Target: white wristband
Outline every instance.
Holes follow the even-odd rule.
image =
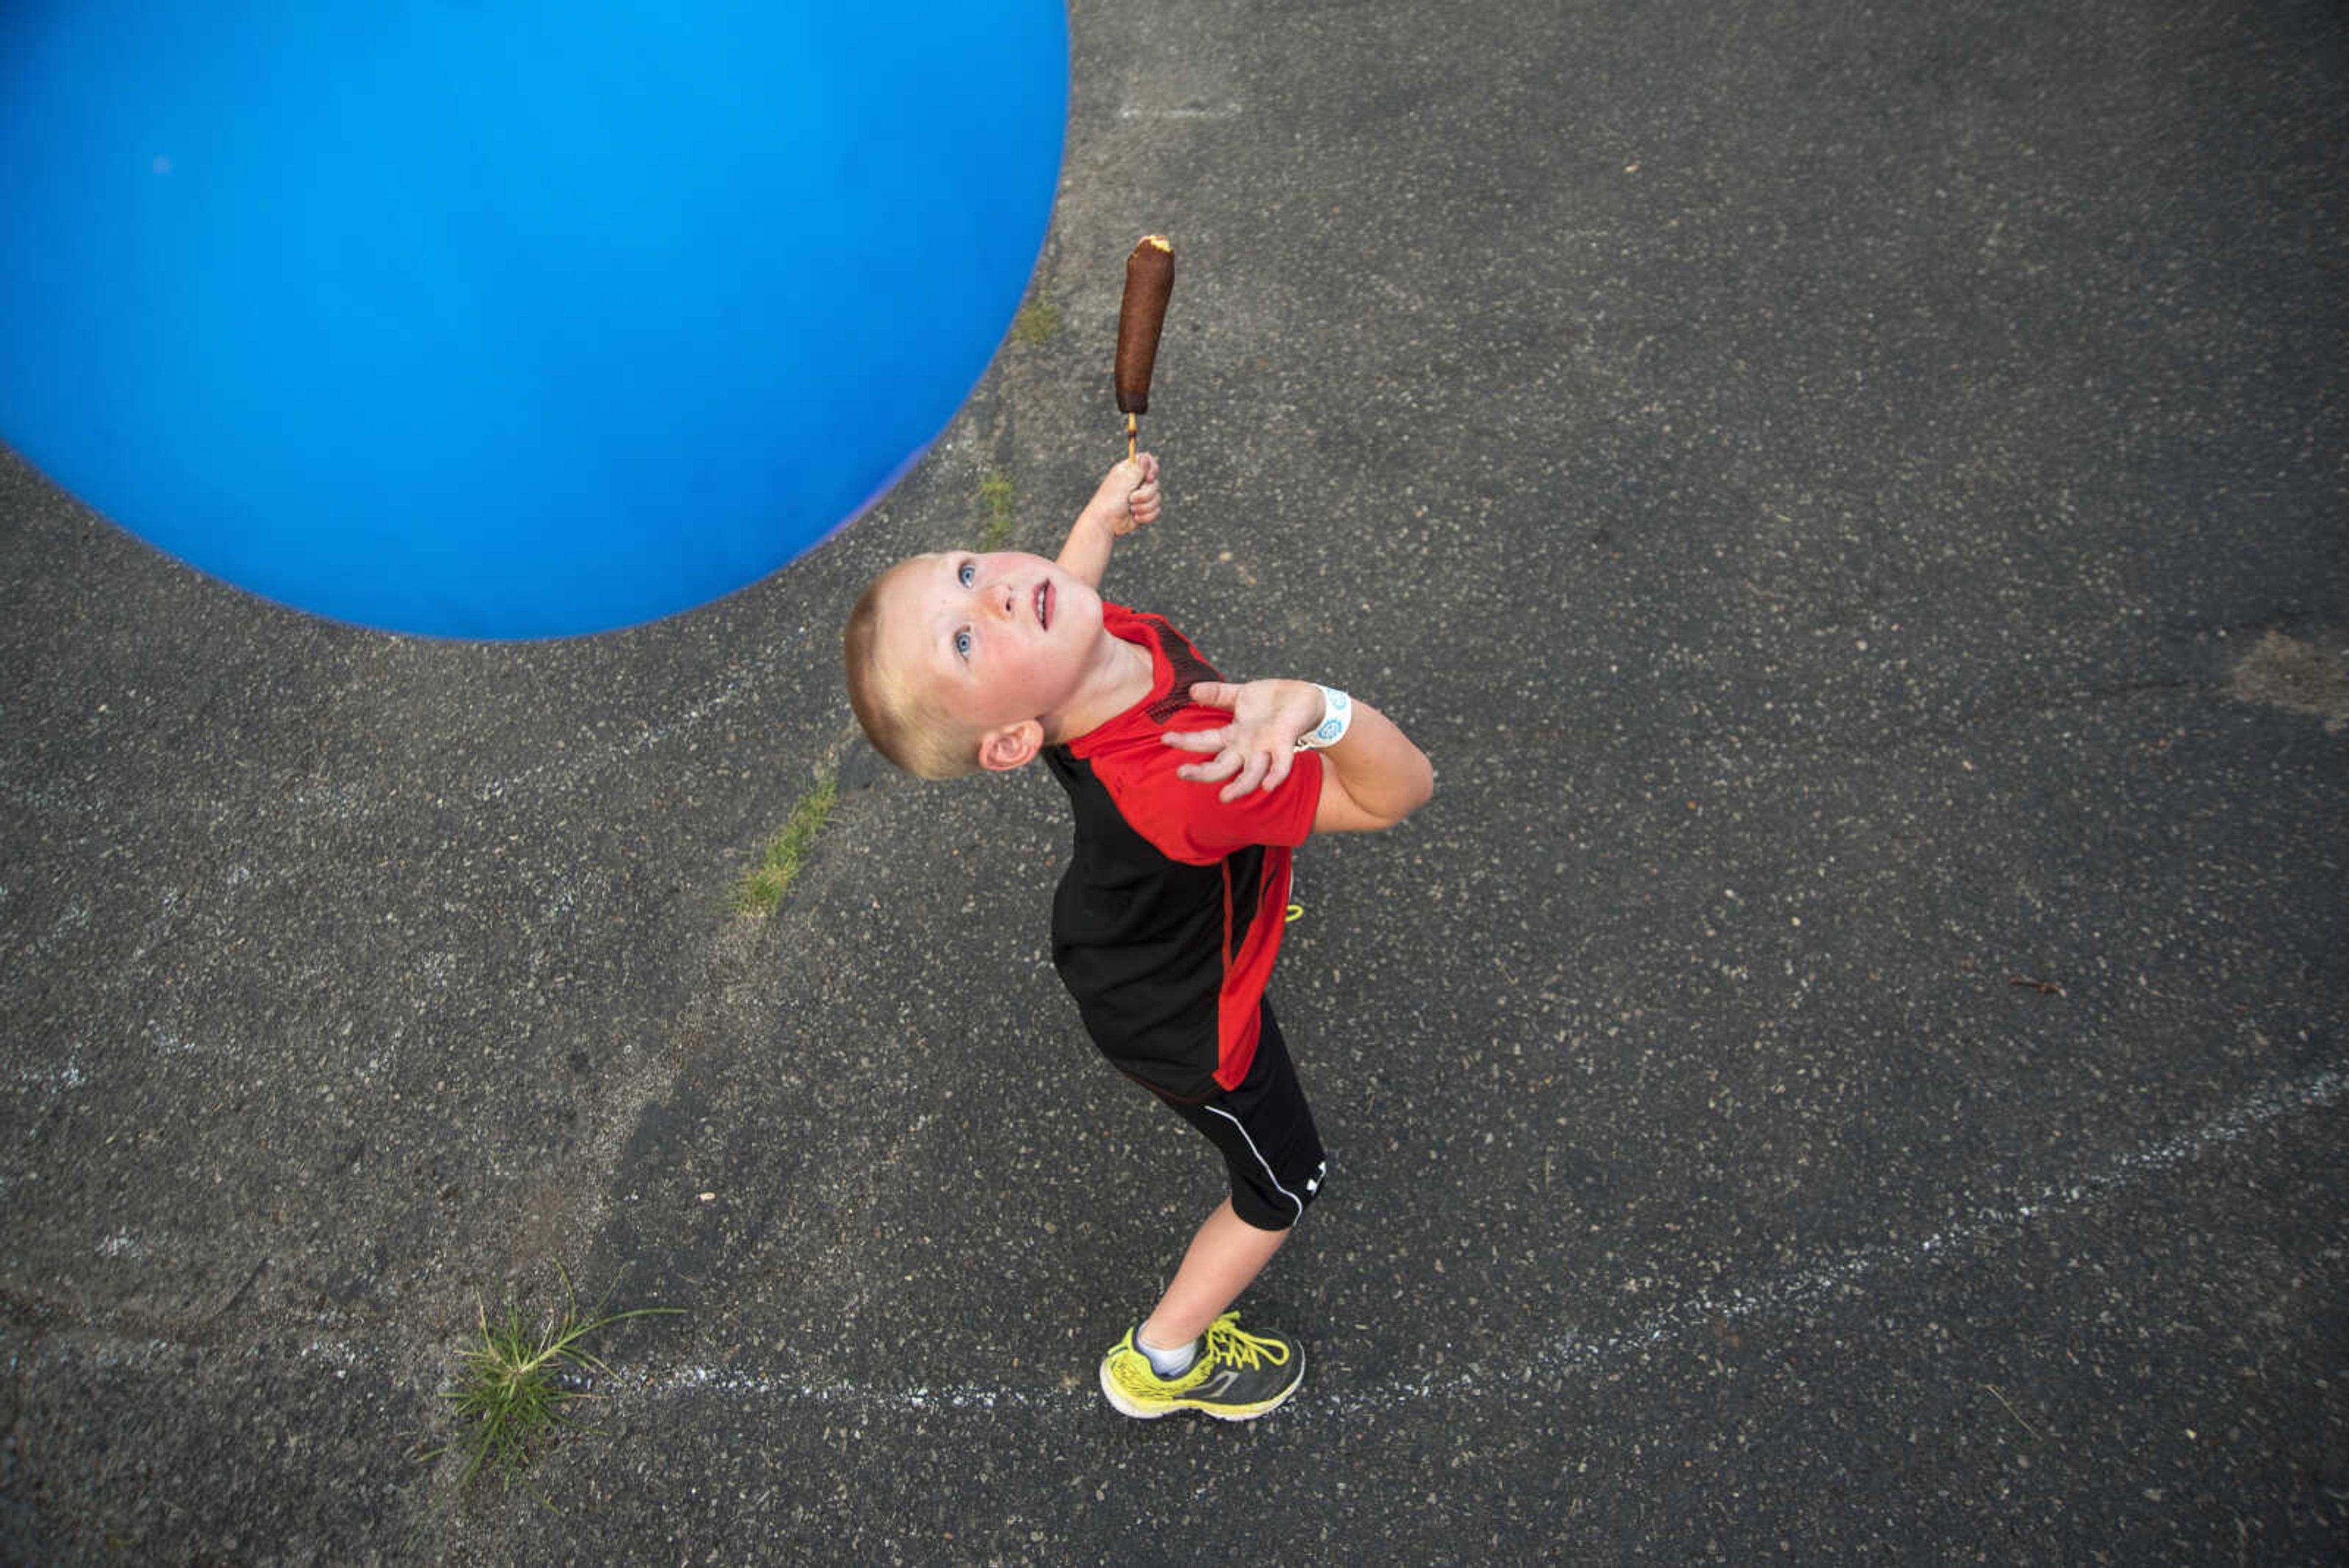
[[[1354,715],[1354,706],[1347,693],[1326,686],[1319,686],[1323,701],[1323,716],[1317,726],[1297,738],[1294,745],[1298,751],[1324,749],[1338,742],[1347,733]]]

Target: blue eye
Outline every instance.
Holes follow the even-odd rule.
[[[966,562],[957,566],[957,575],[958,582],[967,588],[972,587],[976,580],[976,566],[974,562]]]
[[[973,645],[973,635],[968,628],[959,630],[955,634],[954,646],[958,656],[968,659]]]

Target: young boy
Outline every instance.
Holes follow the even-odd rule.
[[[1229,1168],[1232,1195],[1201,1224],[1163,1298],[1103,1357],[1100,1384],[1117,1410],[1145,1419],[1188,1408],[1232,1421],[1262,1416],[1287,1399],[1302,1379],[1302,1352],[1283,1334],[1241,1329],[1231,1303],[1272,1258],[1315,1195],[1326,1167],[1311,1116],[1264,991],[1284,929],[1292,848],[1314,832],[1379,830],[1397,823],[1431,797],[1433,769],[1401,730],[1370,706],[1309,682],[1275,679],[1227,684],[1165,620],[1104,602],[1096,592],[1115,539],[1156,518],[1161,505],[1157,463],[1146,454],[1116,465],[1078,517],[1056,561],[1021,554],[942,553],[900,563],[867,588],[848,622],[844,649],[852,705],[874,747],[903,769],[931,779],[1022,766],[1040,753],[1071,800],[1076,843],[1053,905],[1053,961],[1101,1052],[1215,1143]]]

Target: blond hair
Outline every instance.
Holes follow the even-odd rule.
[[[852,708],[869,742],[893,764],[917,776],[935,780],[957,777],[978,771],[977,736],[947,717],[927,691],[882,657],[880,637],[885,590],[893,578],[931,556],[918,556],[898,564],[875,578],[862,594],[847,622],[843,641],[846,680]]]

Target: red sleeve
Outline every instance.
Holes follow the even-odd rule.
[[[1146,744],[1125,749],[1115,766],[1098,770],[1125,820],[1169,858],[1189,864],[1210,865],[1236,850],[1252,845],[1296,847],[1312,832],[1321,786],[1323,760],[1315,752],[1299,753],[1281,784],[1270,792],[1256,790],[1228,804],[1219,800],[1222,783],[1205,784],[1178,777],[1175,770],[1199,758],[1157,741],[1154,733]],[[1212,728],[1229,722],[1228,712],[1194,705],[1174,715],[1163,728],[1173,730]]]

